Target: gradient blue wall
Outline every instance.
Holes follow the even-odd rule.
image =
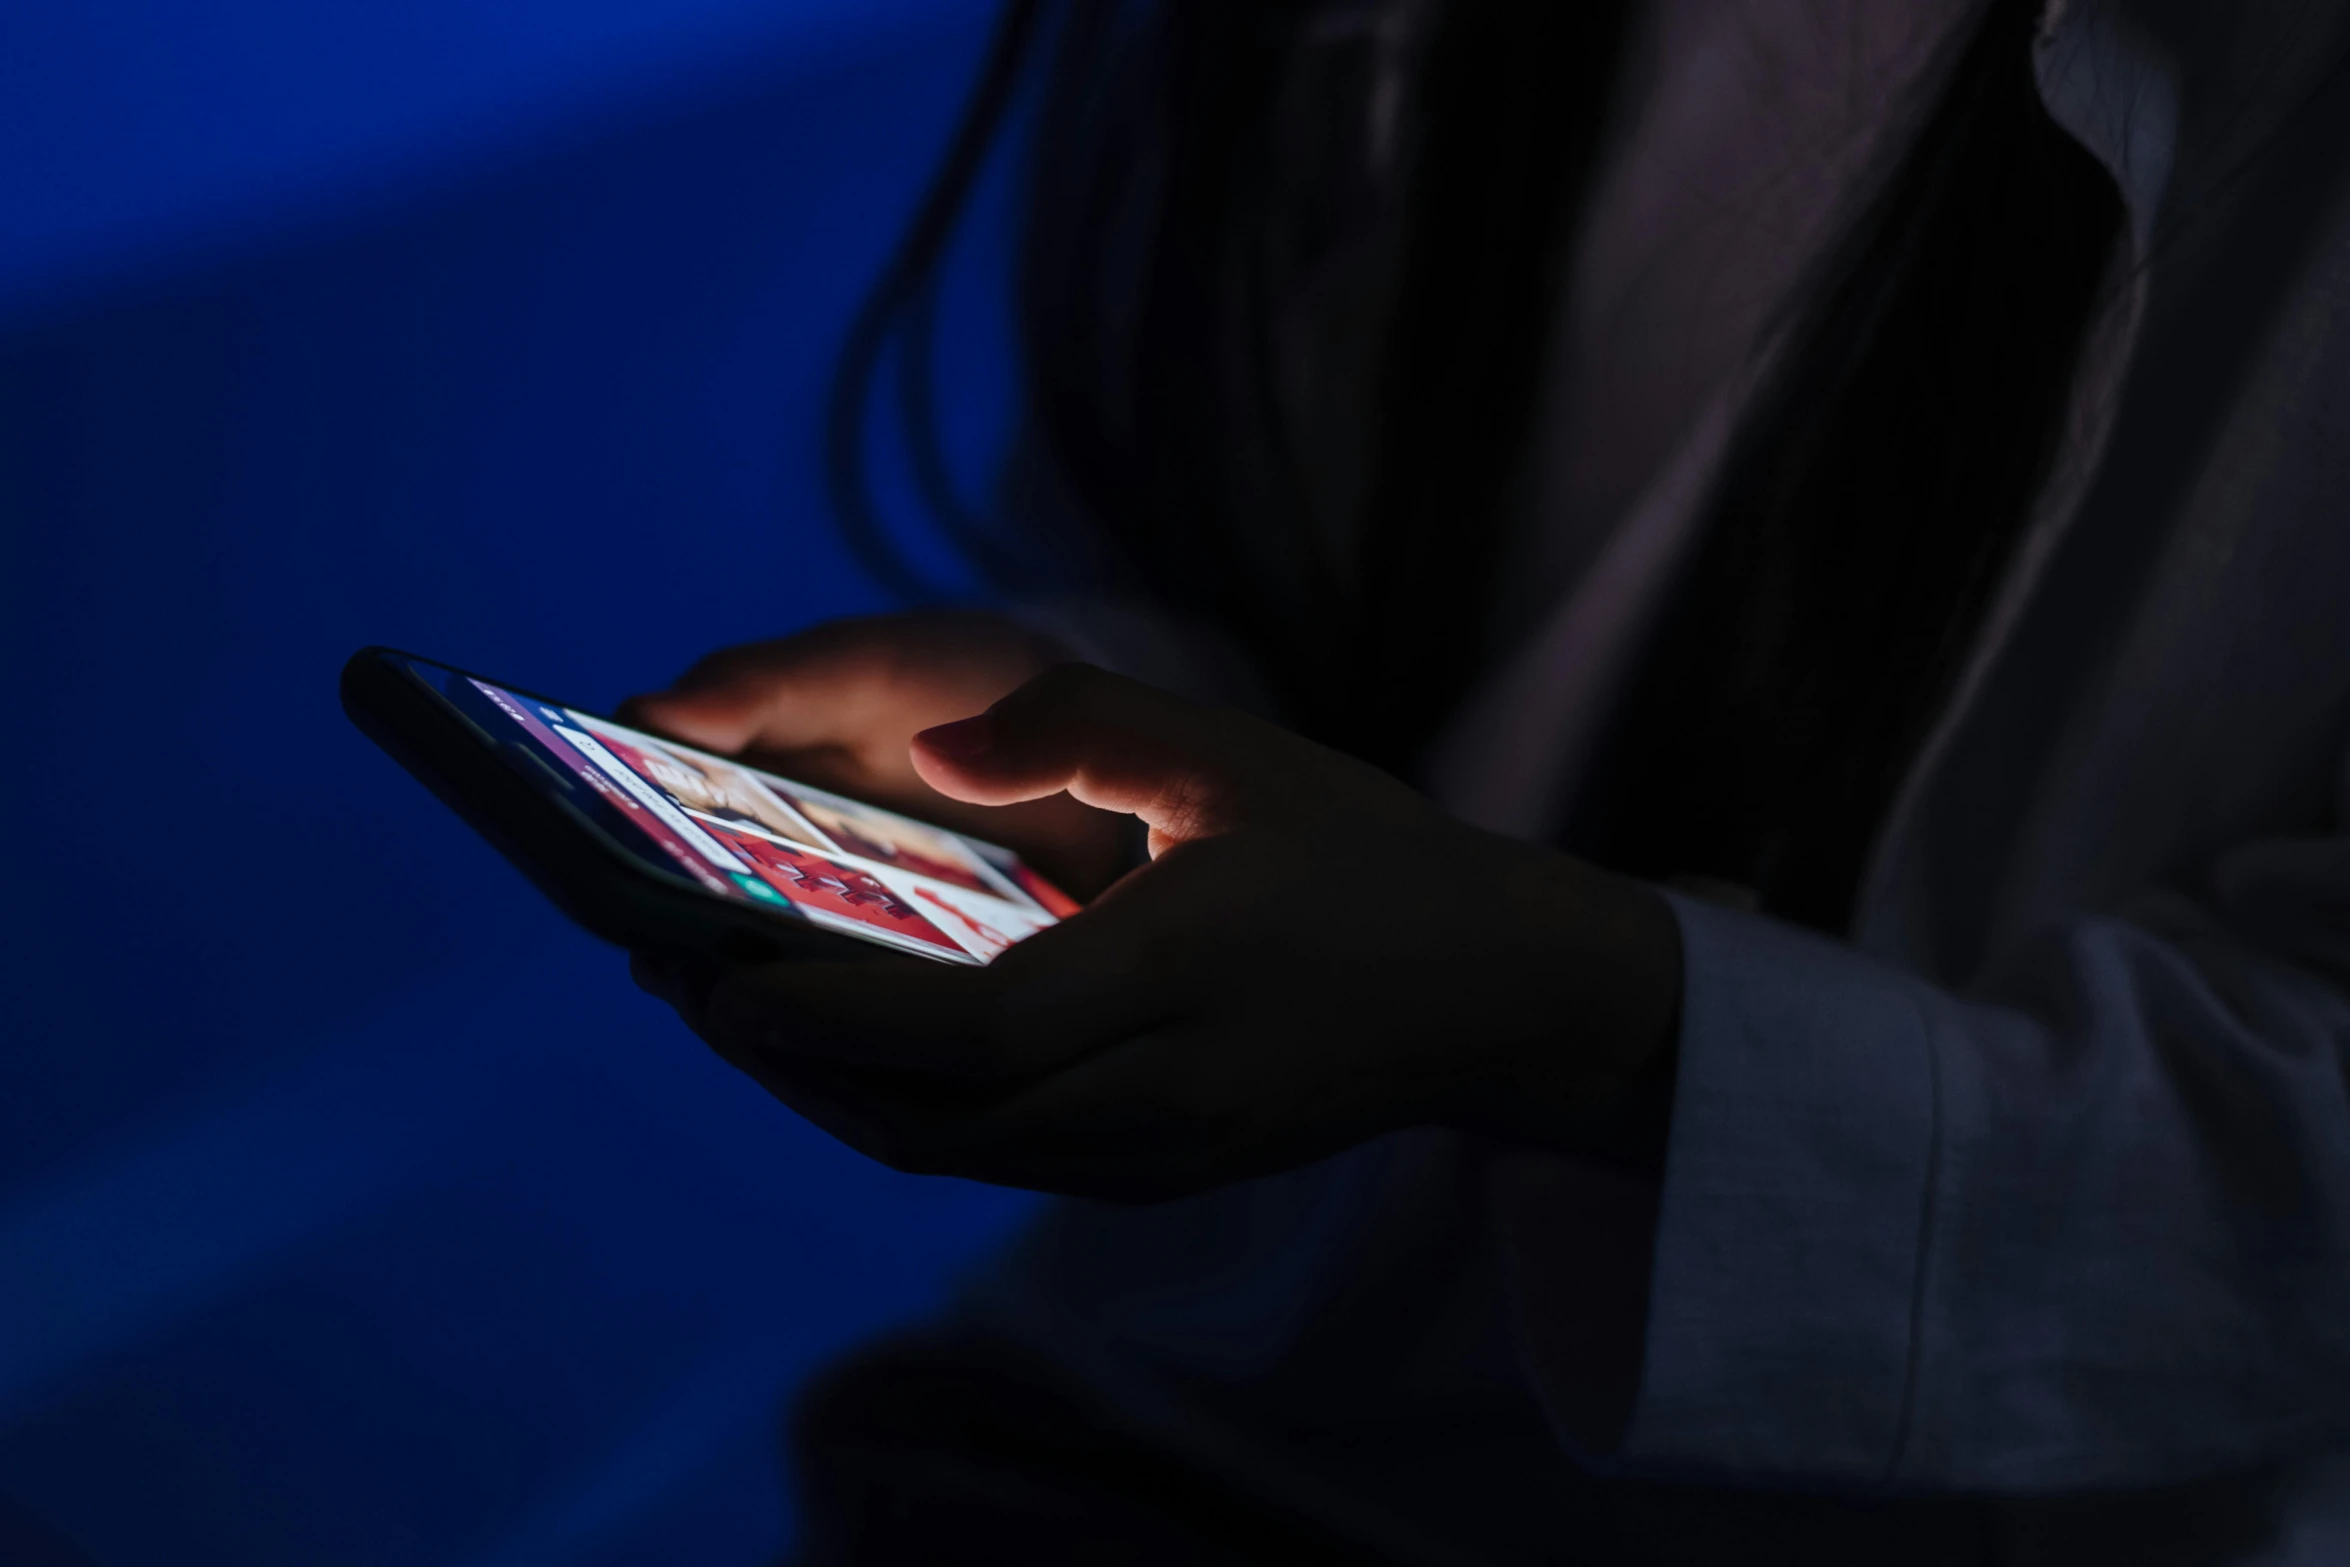
[[[880,602],[831,541],[815,460],[822,381],[847,314],[940,148],[985,36],[980,0],[620,0],[318,8],[271,0],[96,1],[0,14],[0,641],[7,671],[5,1033],[0,1038],[0,1564],[492,1564],[770,1561],[787,1534],[775,1411],[792,1382],[841,1346],[936,1299],[953,1271],[1025,1211],[1015,1195],[893,1176],[843,1152],[732,1075],[342,720],[333,693],[340,659],[363,642],[397,643],[597,705],[664,678],[704,649]],[[948,376],[956,450],[978,474],[1006,428],[999,189],[955,268]]]

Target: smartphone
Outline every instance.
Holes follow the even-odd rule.
[[[635,950],[752,959],[800,953],[840,956],[883,949],[948,963],[981,964],[1080,907],[1008,849],[626,726],[574,707],[396,650],[367,647],[348,660],[341,678],[342,705],[356,724],[519,867],[565,912],[595,934]]]

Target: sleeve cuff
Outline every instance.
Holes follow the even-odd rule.
[[[1656,1237],[1640,1391],[1617,1460],[1631,1466],[1859,1484],[1882,1483],[1899,1463],[1907,1425],[1939,1136],[1932,1038],[1914,978],[1841,945],[1776,921],[1667,891],[1683,936],[1685,971],[1678,1076]]]

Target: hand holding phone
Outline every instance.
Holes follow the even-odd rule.
[[[1004,807],[981,807],[948,798],[926,784],[913,769],[908,747],[916,732],[979,712],[1066,657],[1066,653],[1013,620],[979,610],[935,610],[885,614],[828,622],[784,638],[729,648],[703,658],[667,690],[630,699],[619,708],[619,719],[710,751],[752,760],[772,771],[1012,848],[1053,882],[1087,900],[1129,867],[1135,839],[1126,820],[1061,796]]]
[[[1552,1138],[1609,1110],[1668,1049],[1679,993],[1677,922],[1654,891],[1547,849],[1467,827],[1376,769],[1239,714],[1205,708],[1082,665],[1042,674],[985,714],[916,737],[913,766],[942,795],[991,807],[1067,792],[1147,825],[1153,858],[1073,918],[1041,930],[982,968],[916,967],[880,983],[870,961],[746,964],[654,986],[730,1061],[842,1140],[895,1167],[1096,1197],[1150,1201],[1289,1168],[1401,1126],[1452,1125],[1518,1141]]]
[[[1158,1199],[1295,1166],[1393,1128],[1441,1124],[1538,1144],[1609,1110],[1669,1049],[1680,986],[1677,922],[1654,891],[1547,849],[1466,827],[1377,770],[1245,716],[1201,707],[1082,665],[1052,668],[980,714],[917,735],[908,766],[945,799],[991,809],[1067,795],[1085,809],[1140,819],[1154,858],[1084,909],[1006,848],[413,656],[372,648],[345,668],[345,704],[358,721],[587,926],[639,952],[654,984],[725,1057],[842,1140],[896,1167],[1099,1197]]]

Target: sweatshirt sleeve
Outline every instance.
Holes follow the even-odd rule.
[[[2206,902],[2168,897],[2050,931],[1993,993],[1960,997],[1853,948],[1750,913],[1670,894],[1684,941],[1686,980],[1671,1133],[1650,1251],[1637,1387],[1607,1467],[1806,1485],[2029,1491],[2159,1483],[2308,1451],[2350,1427],[2350,839],[2260,842],[2223,858]],[[1529,1225],[1504,1224],[1505,1250],[1557,1249],[1562,1256],[1512,1259],[1522,1359],[1537,1391],[1571,1431],[1578,1379],[1589,1376],[1588,1307],[1576,1296],[1575,1225]]]

